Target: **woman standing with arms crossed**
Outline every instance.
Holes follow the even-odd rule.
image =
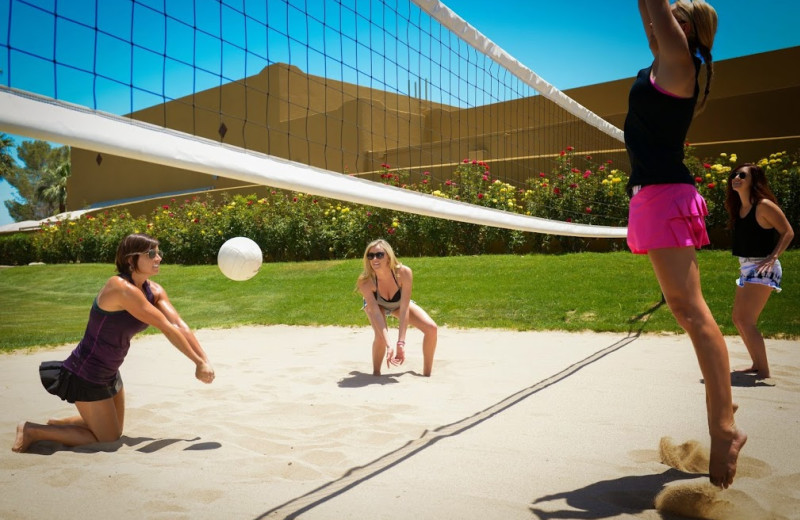
[[[628,228],[628,245],[635,254],[647,254],[670,310],[691,339],[705,383],[708,424],[711,441],[709,475],[712,483],[726,489],[734,479],[739,452],[747,440],[746,434],[737,428],[734,421],[728,354],[726,344],[702,294],[695,249],[709,243],[705,227],[706,204],[695,188],[693,178],[683,161],[686,135],[698,107],[699,90],[700,54],[706,66],[706,86],[699,109],[703,107],[709,92],[713,73],[711,51],[717,26],[716,11],[704,1],[680,1],[672,5],[666,0],[638,0],[639,11],[654,59],[651,66],[639,72],[630,92],[628,112],[625,123],[625,140],[632,170],[628,187],[631,195]]]
[[[357,281],[357,289],[364,298],[364,308],[374,332],[372,349],[373,375],[380,375],[384,358],[388,367],[400,365],[405,361],[405,341],[407,328],[409,324],[419,329],[423,334],[423,375],[427,377],[431,375],[438,334],[438,328],[436,324],[424,310],[411,299],[413,279],[412,269],[399,263],[390,245],[383,238],[372,242],[366,247],[363,259],[364,268]],[[386,318],[389,314],[399,319],[397,347],[392,349]]]
[[[757,326],[758,319],[772,292],[781,292],[782,267],[778,258],[790,244],[794,236],[793,230],[770,188],[762,167],[747,163],[734,169],[730,176],[727,188],[726,207],[729,213],[729,226],[733,231],[732,254],[739,257],[740,271],[732,314],[733,322],[743,340],[752,360],[751,367],[740,371],[754,373],[760,379],[770,378],[770,372],[764,340]]]
[[[94,300],[83,339],[64,362],[45,362],[40,367],[40,376],[47,391],[76,406],[79,415],[64,419],[52,419],[45,425],[28,422],[18,424],[13,451],[24,452],[36,441],[54,441],[69,446],[118,441],[123,432],[125,409],[125,394],[121,378],[118,370],[128,352],[131,338],[151,325],[161,330],[171,343],[195,364],[195,377],[205,383],[211,383],[216,375],[197,339],[172,305],[164,288],[148,279],[159,272],[161,257],[158,241],[145,234],[131,234],[122,240],[115,255],[118,274],[108,279]]]

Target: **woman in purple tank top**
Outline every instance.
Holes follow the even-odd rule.
[[[164,288],[148,279],[158,273],[162,259],[158,241],[144,234],[133,234],[124,238],[118,247],[116,258],[117,275],[109,278],[94,300],[83,339],[64,362],[44,362],[40,367],[40,376],[47,391],[76,406],[79,415],[63,419],[51,419],[46,425],[23,421],[17,427],[16,437],[12,450],[16,452],[25,452],[32,443],[39,441],[54,441],[69,446],[116,441],[121,437],[124,423],[124,391],[119,369],[128,351],[132,336],[152,325],[161,330],[171,343],[195,364],[195,377],[205,383],[211,383],[215,375],[206,355],[195,336],[173,307]]]

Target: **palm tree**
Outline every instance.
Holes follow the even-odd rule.
[[[67,186],[67,181],[71,173],[71,165],[69,151],[63,159],[52,168],[46,169],[42,178],[36,188],[36,192],[39,199],[54,205],[57,204],[59,209],[58,214],[66,212]]]

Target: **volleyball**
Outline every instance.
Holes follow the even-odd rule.
[[[228,240],[220,247],[217,260],[220,271],[228,278],[235,281],[242,281],[250,279],[257,274],[263,261],[262,251],[256,242],[246,237],[236,237]]]

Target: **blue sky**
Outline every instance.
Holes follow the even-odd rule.
[[[487,2],[483,0],[450,0],[447,5],[490,39],[550,83],[561,89],[566,89],[630,77],[650,62],[650,56],[639,18],[635,0],[572,0],[568,3],[549,0],[522,0]],[[715,61],[800,45],[800,34],[796,24],[800,17],[800,3],[795,0],[772,0],[762,3],[739,0],[717,0],[711,2],[719,13],[720,24],[713,52]],[[31,44],[52,48],[76,63],[80,62],[80,53],[59,52],[58,42],[42,41],[40,32],[33,30]],[[116,5],[125,6],[130,0],[103,0],[97,12],[98,18],[117,21],[119,13],[103,12]],[[80,95],[83,78],[76,73],[73,83],[60,87],[59,97],[69,99],[72,89],[76,96]],[[74,19],[86,18],[80,10],[81,2],[58,2],[59,10],[66,9]],[[117,98],[122,98],[122,103],[147,103],[148,99],[132,100],[129,95],[115,96],[113,87],[106,90],[107,103],[115,103]],[[14,190],[4,181],[0,181],[0,201],[11,198]],[[180,11],[181,1],[173,0],[167,4],[177,18],[184,16]],[[6,18],[10,0],[0,0],[0,18]],[[0,225],[10,223],[10,218],[3,205],[0,209]],[[61,30],[62,38],[78,41],[79,26],[75,26],[76,36]],[[44,6],[55,5],[54,0],[31,0],[35,4]],[[282,4],[271,0],[263,9],[265,13]],[[208,67],[213,68],[220,57],[218,53],[209,60]],[[198,3],[213,7],[213,0],[203,0]],[[248,64],[249,71],[261,64]],[[198,15],[198,26],[203,24],[203,18]],[[225,0],[232,6],[239,0]],[[248,8],[259,3],[247,1]],[[119,27],[127,23],[123,16]],[[114,50],[103,45],[108,53]],[[149,0],[139,0],[145,6]],[[8,64],[0,62],[0,69]],[[109,71],[111,77],[117,72]]]

